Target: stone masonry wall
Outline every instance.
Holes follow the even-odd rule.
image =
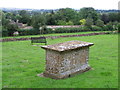
[[[46,53],[46,71],[44,73],[45,76],[50,77],[63,78],[75,73],[78,72],[82,70],[84,70],[89,67],[88,62],[89,51],[89,47],[81,47],[83,48],[73,49],[75,50],[70,50],[63,52],[59,52],[51,50],[47,50]]]
[[[46,38],[57,39],[55,38],[60,38],[64,37],[62,38],[67,37],[74,37],[87,36],[98,35],[109,34],[113,32],[102,32],[100,33],[93,33],[85,34],[71,35],[67,35],[53,36],[46,36]],[[8,38],[0,39],[0,42],[4,42],[13,41],[18,41],[31,40],[31,37],[27,37],[29,38]]]

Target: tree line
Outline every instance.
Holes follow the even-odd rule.
[[[18,26],[11,24],[10,23],[11,20],[15,22],[19,21],[17,22],[21,23],[29,25],[27,26],[31,26],[35,29],[38,29],[43,26],[50,25],[85,25],[90,28],[91,28],[91,25],[95,25],[100,27],[104,27],[103,26],[108,24],[111,25],[118,25],[120,22],[120,14],[118,11],[117,13],[115,12],[109,13],[111,12],[107,13],[98,13],[94,8],[90,7],[86,8],[87,7],[83,8],[82,8],[78,11],[75,10],[71,8],[62,8],[56,11],[52,10],[49,12],[33,12],[24,10],[20,10],[13,12],[7,12],[1,11],[2,21],[2,26],[3,30],[7,30],[11,32],[12,31],[16,31],[18,28]]]

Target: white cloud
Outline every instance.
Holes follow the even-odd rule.
[[[92,7],[96,9],[118,9],[118,4],[119,0],[1,0],[0,3],[1,4],[0,7],[9,7],[24,8],[29,8],[44,9],[48,9],[65,8],[67,7],[79,9],[83,7]]]

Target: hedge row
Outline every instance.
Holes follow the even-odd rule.
[[[49,29],[46,31],[49,33],[69,33],[80,32],[93,31],[112,31],[113,29],[113,27],[106,25],[108,26],[98,27],[99,26],[86,27],[87,26],[77,28],[73,27],[75,28],[63,28]]]
[[[36,35],[40,34],[40,31],[35,29],[19,29],[18,31],[20,36],[29,35]],[[9,32],[6,30],[2,30],[2,36],[9,36]]]
[[[96,26],[88,27],[84,26],[77,28],[74,27],[70,28],[61,28],[51,29],[45,28],[42,32],[44,33],[42,34],[56,33],[69,33],[80,32],[93,31],[112,31],[113,29],[113,27],[109,25],[105,25],[107,26],[100,27]],[[40,34],[40,30],[32,29],[19,29],[18,31],[20,36],[29,35],[36,35]],[[8,31],[6,30],[2,30],[2,36],[9,36],[8,33]]]
[[[40,34],[40,31],[36,29],[22,29],[18,30],[20,36],[29,35],[36,35]]]

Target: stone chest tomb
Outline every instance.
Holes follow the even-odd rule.
[[[48,77],[56,79],[60,79],[64,78],[69,77],[77,73],[81,73],[87,71],[91,69],[88,63],[89,53],[89,46],[92,46],[93,44],[94,43],[90,43],[81,41],[67,41],[69,42],[55,44],[53,45],[42,46],[42,48],[46,50],[46,65],[45,72],[42,74],[46,77]]]

